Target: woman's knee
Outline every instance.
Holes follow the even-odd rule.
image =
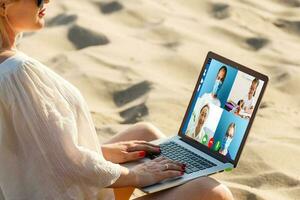
[[[233,200],[233,197],[231,192],[228,187],[212,178],[206,177],[206,184],[208,188],[208,190],[207,195],[210,197],[207,199],[214,200]]]
[[[224,185],[220,183],[214,179],[209,177],[202,177],[197,179],[196,179],[188,183],[190,188],[194,188],[192,189],[191,189],[191,193],[195,193],[197,194],[195,199],[198,200],[208,199],[209,200],[233,200],[233,197],[229,189]]]
[[[156,140],[157,139],[164,138],[165,136],[159,129],[152,124],[148,122],[138,122],[138,123],[134,125],[137,126],[140,131],[140,132],[143,136],[143,140],[148,141]]]
[[[212,190],[214,194],[215,198],[213,199],[224,200],[233,200],[233,196],[231,192],[228,187],[223,184],[221,184]]]

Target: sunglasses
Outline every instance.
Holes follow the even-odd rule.
[[[44,0],[37,0],[37,5],[39,8],[43,7],[44,4]]]

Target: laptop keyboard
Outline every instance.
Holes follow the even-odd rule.
[[[161,154],[157,155],[152,154],[148,156],[152,159],[157,158],[155,157],[163,156],[175,161],[186,164],[186,168],[185,173],[189,174],[197,171],[207,169],[211,167],[216,166],[217,165],[213,163],[204,158],[185,148],[172,141],[170,142],[160,144],[161,152]]]

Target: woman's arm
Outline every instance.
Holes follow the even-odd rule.
[[[121,174],[117,181],[110,186],[108,186],[112,188],[127,187],[135,187],[137,184],[136,177],[133,171],[132,171],[125,167],[121,167]]]
[[[123,163],[136,160],[141,159],[145,157],[147,153],[159,154],[160,152],[160,147],[157,145],[149,143],[145,141],[140,141],[134,140],[136,141],[129,141],[121,142],[110,144],[105,144],[101,146],[102,152],[105,159],[114,163]]]

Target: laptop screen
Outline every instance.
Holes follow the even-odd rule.
[[[190,138],[207,147],[209,150],[221,155],[232,161],[234,161],[239,151],[250,120],[251,120],[253,111],[258,102],[258,98],[263,88],[264,81],[239,70],[237,66],[231,66],[213,58],[208,57],[207,61],[204,67],[201,79],[198,83],[195,93],[188,110],[182,126],[181,133]]]

